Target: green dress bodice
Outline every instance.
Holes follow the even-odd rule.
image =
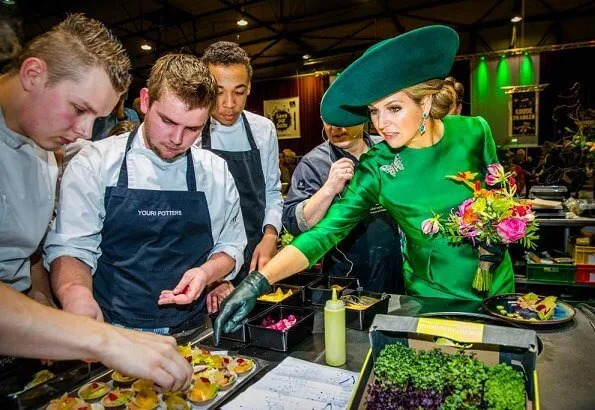
[[[465,241],[462,245],[453,245],[440,233],[433,236],[425,235],[421,229],[422,222],[437,213],[446,218],[452,209],[456,209],[465,199],[472,197],[472,192],[468,186],[445,178],[463,171],[477,172],[482,179],[489,164],[498,162],[495,145],[489,126],[482,117],[446,116],[444,120],[444,135],[437,143],[430,147],[418,149],[403,147],[394,150],[386,143],[378,144],[360,158],[359,166],[344,196],[330,207],[325,217],[315,227],[299,236],[291,244],[301,251],[312,265],[333,246],[341,241],[359,220],[363,219],[376,204],[381,204],[400,226],[406,237],[403,273],[408,294],[415,295],[459,299],[480,300],[486,296],[514,292],[512,263],[507,252],[503,262],[494,273],[492,286],[488,294],[480,294],[472,289],[472,283],[479,261],[478,251]]]

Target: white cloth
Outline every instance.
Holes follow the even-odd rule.
[[[260,153],[261,163],[265,181],[265,189],[266,201],[263,228],[267,225],[271,225],[275,227],[278,233],[281,233],[281,221],[283,206],[281,187],[279,163],[279,150],[275,126],[270,120],[264,117],[244,110],[257,147]],[[251,150],[250,146],[241,116],[231,127],[223,125],[211,117],[210,131],[211,135],[211,148],[220,150],[237,152]],[[194,145],[200,147],[202,142],[200,137]]]
[[[18,291],[23,291],[29,288],[31,283],[29,258],[36,251],[48,228],[54,207],[54,200],[58,170],[54,153],[43,150],[30,139],[9,129],[0,109],[0,280]]]
[[[101,233],[105,216],[104,200],[106,187],[116,186],[129,132],[96,142],[80,151],[70,162],[63,176],[60,195],[61,199],[55,220],[45,242],[46,265],[61,256],[71,256],[79,259],[89,266],[94,274],[101,251]],[[196,177],[197,190],[204,192],[209,210],[214,246],[209,255],[224,252],[235,260],[236,266],[227,278],[232,279],[243,264],[243,251],[247,242],[240,209],[239,196],[232,177],[224,160],[211,152],[191,147]],[[187,190],[186,175],[186,158],[182,157],[173,162],[164,161],[146,147],[141,126],[127,156],[128,178],[129,188],[138,189],[183,191]]]

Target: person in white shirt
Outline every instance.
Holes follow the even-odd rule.
[[[141,105],[146,120],[134,131],[96,142],[80,151],[71,161],[63,176],[57,216],[45,242],[46,262],[51,268],[52,288],[65,310],[126,327],[166,334],[175,334],[196,328],[205,319],[207,286],[224,277],[233,278],[243,263],[243,252],[246,241],[241,215],[238,193],[225,161],[212,153],[192,146],[206,124],[217,95],[216,81],[208,69],[197,57],[187,54],[169,54],[160,58],[152,68],[147,87],[141,90]]]
[[[30,271],[45,274],[40,262],[32,267],[28,261],[39,245],[48,226],[54,205],[53,199],[57,171],[52,151],[81,137],[89,138],[94,119],[108,113],[130,82],[130,61],[121,44],[103,24],[75,13],[46,33],[34,39],[19,52],[14,50],[18,43],[10,25],[0,20],[0,59],[14,57],[13,63],[0,78],[0,354],[53,360],[86,359],[97,360],[126,374],[155,381],[164,390],[179,390],[188,385],[192,374],[191,366],[178,354],[175,339],[122,329],[45,306],[19,293],[27,290],[31,282]]]
[[[236,282],[244,278],[248,272],[262,267],[276,254],[278,234],[281,230],[282,201],[277,138],[275,127],[269,119],[244,110],[251,86],[252,70],[247,53],[235,43],[223,41],[208,46],[201,58],[216,78],[218,85],[217,103],[197,145],[210,150],[226,160],[239,192],[242,212],[248,242],[244,254],[245,264],[236,278]]]

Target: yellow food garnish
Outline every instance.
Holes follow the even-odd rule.
[[[279,302],[285,299],[293,294],[292,290],[290,289],[289,288],[285,294],[281,288],[277,288],[275,292],[260,296],[258,300],[262,301],[271,302]]]
[[[132,384],[132,389],[138,392],[146,390],[153,390],[153,385],[154,385],[153,381],[145,379],[141,379],[139,380],[138,380]]]
[[[190,407],[184,398],[179,395],[173,394],[164,395],[164,399],[166,406],[166,410],[190,410]]]
[[[133,400],[133,404],[140,409],[150,410],[156,407],[159,403],[159,399],[156,393],[152,390],[143,390],[139,391]]]
[[[193,351],[191,346],[189,342],[187,345],[183,346],[179,346],[177,347],[178,351],[182,357],[188,357],[192,356]]]
[[[218,390],[216,385],[208,381],[204,381],[198,380],[194,382],[194,385],[191,391],[188,395],[188,399],[194,402],[200,403],[207,401],[211,399],[216,395]]]

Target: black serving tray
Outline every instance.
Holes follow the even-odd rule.
[[[250,341],[249,333],[245,323],[240,329],[235,332],[229,333],[222,332],[221,338],[240,342],[245,343]],[[275,305],[269,303],[261,302],[257,302],[248,317],[248,321],[252,319],[264,312],[266,312],[273,309]]]
[[[356,278],[346,277],[324,276],[321,279],[309,285],[307,288],[310,295],[312,305],[323,306],[326,302],[328,300],[332,298],[332,289],[329,288],[335,284],[344,288],[340,291],[337,291],[337,297],[340,297],[347,289],[354,290],[358,287],[358,282]]]
[[[302,302],[301,288],[299,286],[280,284],[276,283],[271,286],[271,291],[268,293],[273,293],[277,291],[280,287],[285,294],[289,288],[292,290],[292,294],[288,297],[278,302],[270,302],[262,300],[257,300],[258,303],[264,303],[270,305],[268,306],[279,304],[294,306],[301,306]]]
[[[346,314],[346,327],[357,330],[368,330],[376,314],[388,314],[388,309],[390,296],[391,295],[365,291],[355,291],[348,294],[359,297],[364,296],[372,297],[380,300],[364,310],[358,310],[346,308],[345,310]]]
[[[308,286],[321,279],[321,276],[317,274],[307,273],[299,273],[288,277],[276,283],[282,285],[286,285],[299,286],[301,289],[301,301],[304,306],[309,302],[310,298],[310,292],[307,290]]]
[[[311,335],[313,329],[314,321],[315,309],[291,306],[278,305],[269,311],[264,312],[254,318],[247,323],[247,327],[249,331],[251,343],[255,346],[285,352]],[[282,331],[261,327],[262,320],[269,315],[278,320],[292,314],[301,317],[294,326],[286,330]]]

